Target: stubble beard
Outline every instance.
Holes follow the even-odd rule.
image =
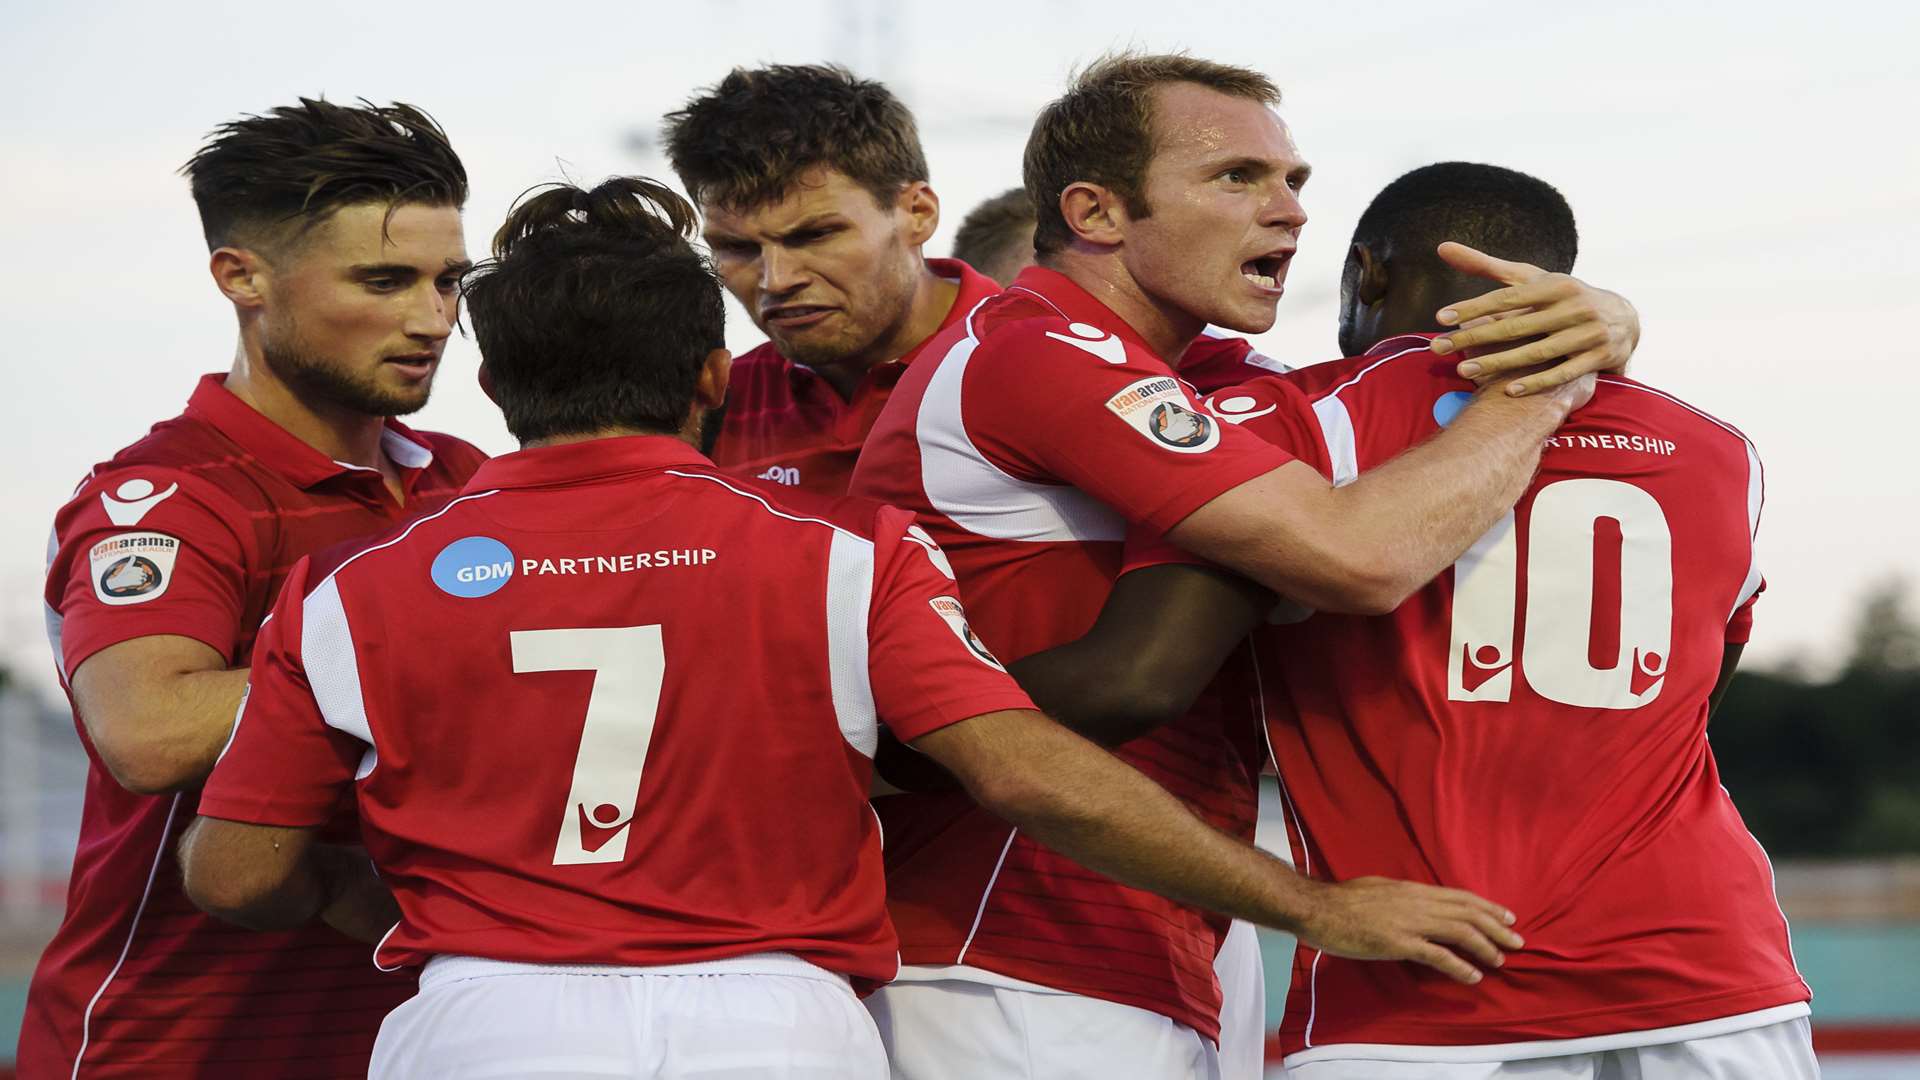
[[[416,393],[398,392],[382,387],[370,376],[348,371],[307,344],[294,329],[281,340],[262,339],[261,348],[265,363],[301,400],[379,417],[398,417],[416,412],[427,404],[431,379]]]

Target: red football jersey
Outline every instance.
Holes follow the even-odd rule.
[[[1059,273],[1033,267],[928,345],[923,359],[908,369],[870,436],[854,475],[853,491],[912,509],[950,555],[983,639],[1002,656],[1016,658],[1074,639],[1089,628],[1118,568],[1127,520],[1169,528],[1212,498],[1289,460],[1284,452],[1208,417],[1170,370],[1123,321]],[[906,965],[954,965],[1153,1010],[1214,1037],[1220,999],[1211,967],[1221,926],[1192,909],[1114,883],[1038,845],[959,795],[914,795],[875,800],[887,827],[888,890]],[[1249,836],[1257,811],[1252,777],[1265,757],[1252,721],[1235,726],[1213,709],[1124,745],[1118,753],[1218,826]]]
[[[731,473],[827,495],[845,495],[854,464],[872,426],[902,374],[924,348],[925,342],[900,358],[872,367],[856,384],[850,398],[845,399],[816,372],[781,355],[770,341],[734,359],[720,435],[713,447],[713,460]],[[950,327],[982,300],[1000,291],[999,285],[959,260],[930,259],[927,264],[935,273],[956,283],[959,291],[939,330]]]
[[[1208,328],[1188,346],[1176,366],[1177,374],[1202,395],[1210,395],[1222,389],[1268,375],[1290,372],[1289,366],[1258,351],[1250,341]]]
[[[1743,641],[1761,579],[1752,552],[1763,497],[1759,457],[1741,433],[1672,397],[1626,378],[1603,377],[1595,397],[1550,439],[1537,477],[1512,511],[1450,570],[1387,617],[1320,615],[1297,625],[1265,628],[1256,638],[1298,866],[1332,880],[1380,874],[1472,890],[1514,909],[1527,946],[1470,988],[1413,965],[1355,962],[1300,949],[1280,1037],[1290,1065],[1342,1056],[1445,1061],[1536,1057],[1712,1035],[1805,1014],[1809,990],[1795,970],[1768,863],[1721,786],[1706,736],[1708,701],[1728,642]],[[1466,405],[1473,388],[1419,336],[1390,339],[1365,356],[1333,364],[1307,409],[1293,385],[1266,378],[1230,392],[1256,400],[1245,427],[1268,436],[1343,482],[1433,435]]]
[[[651,435],[526,450],[488,461],[452,505],[340,564],[308,569],[269,622],[234,739],[208,783],[201,814],[283,827],[317,825],[351,788],[368,850],[404,913],[376,954],[388,968],[446,954],[535,963],[656,965],[786,951],[871,986],[894,976],[897,939],[886,915],[879,827],[866,799],[880,721],[905,742],[967,717],[1033,705],[969,630],[942,553],[904,512],[863,500],[817,497],[726,476],[681,440]]]
[[[283,933],[254,933],[203,915],[184,897],[174,853],[178,836],[194,816],[199,792],[143,797],[118,786],[75,718],[90,761],[80,835],[63,922],[40,960],[29,991],[17,1062],[22,1076],[322,1078],[364,1076],[380,1018],[414,991],[414,979],[380,973],[369,963],[367,948],[320,925]],[[332,461],[242,402],[213,374],[202,379],[181,416],[166,421],[93,472],[55,519],[46,595],[50,630],[62,680],[101,648],[142,636],[181,635],[206,643],[233,665],[248,665],[257,630],[294,562],[314,550],[379,532],[413,515],[441,508],[485,456],[460,440],[389,424],[383,445],[406,479],[407,502],[396,504],[377,471]]]

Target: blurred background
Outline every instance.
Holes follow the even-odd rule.
[[[231,313],[205,275],[205,248],[179,167],[216,123],[305,95],[416,102],[443,122],[474,179],[467,239],[477,256],[515,196],[541,181],[634,172],[670,177],[658,147],[658,117],[739,63],[835,61],[890,84],[916,112],[947,221],[928,253],[945,254],[961,215],[1017,180],[1030,117],[1076,66],[1113,47],[1176,48],[1268,71],[1286,91],[1284,112],[1316,172],[1305,199],[1311,215],[1266,352],[1296,365],[1333,358],[1338,271],[1355,218],[1377,189],[1406,169],[1448,158],[1498,163],[1537,174],[1565,191],[1582,226],[1579,275],[1630,296],[1646,328],[1634,373],[1743,428],[1767,462],[1768,502],[1759,545],[1768,580],[1746,664],[1711,732],[1727,785],[1774,859],[1800,965],[1815,989],[1816,1038],[1831,1077],[1920,1076],[1920,607],[1920,485],[1910,468],[1908,407],[1920,397],[1920,339],[1907,325],[1920,310],[1920,153],[1909,126],[1920,97],[1920,16],[1911,5],[1728,3],[1262,5],[1134,0],[979,0],[965,5],[843,0],[543,6],[476,0],[454,7],[0,2],[0,252],[0,323],[7,331],[0,459],[7,509],[0,522],[0,1073],[6,1071],[30,967],[60,912],[86,768],[42,633],[41,576],[50,517],[88,468],[180,408],[199,373],[227,368],[235,342]],[[471,341],[450,344],[434,401],[416,420],[501,453],[513,445],[475,385]],[[735,308],[728,339],[740,351],[760,338]],[[1277,987],[1290,943],[1266,941]]]

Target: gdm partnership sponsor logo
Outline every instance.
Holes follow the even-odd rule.
[[[432,563],[430,573],[435,585],[449,595],[464,598],[476,598],[490,595],[504,586],[514,573],[515,557],[505,544],[493,538],[482,536],[470,536],[451,543],[441,550]]]

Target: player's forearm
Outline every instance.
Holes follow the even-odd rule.
[[[1180,715],[1194,698],[1172,684],[1131,677],[1143,667],[1136,658],[1111,652],[1090,636],[1009,663],[1008,671],[1042,710],[1068,729],[1103,745],[1112,746],[1127,742]]]
[[[356,848],[325,846],[314,849],[315,863],[329,898],[319,912],[320,919],[346,936],[371,944],[377,944],[400,919],[401,912],[392,892],[381,879],[364,851]]]
[[[1052,731],[1022,741],[1023,764],[992,778],[963,778],[977,801],[1047,846],[1122,883],[1226,915],[1293,932],[1298,930],[1325,886],[1300,877],[1280,861],[1209,826],[1165,790],[1128,765],[1056,725]]]
[[[310,922],[330,900],[327,880],[308,842],[310,831],[243,825],[204,817],[197,820],[180,841],[180,856],[185,892],[205,912],[252,930],[291,929]]]
[[[115,780],[138,794],[160,794],[197,786],[206,779],[227,742],[247,682],[248,669],[177,672],[145,681],[93,706],[82,700],[82,715],[90,735]]]
[[[1545,440],[1568,414],[1562,399],[1546,397],[1514,399],[1493,391],[1482,395],[1442,433],[1332,492],[1331,521],[1339,536],[1338,546],[1372,566],[1377,593],[1370,607],[1389,611],[1455,561],[1507,511],[1524,492],[1537,469]]]

